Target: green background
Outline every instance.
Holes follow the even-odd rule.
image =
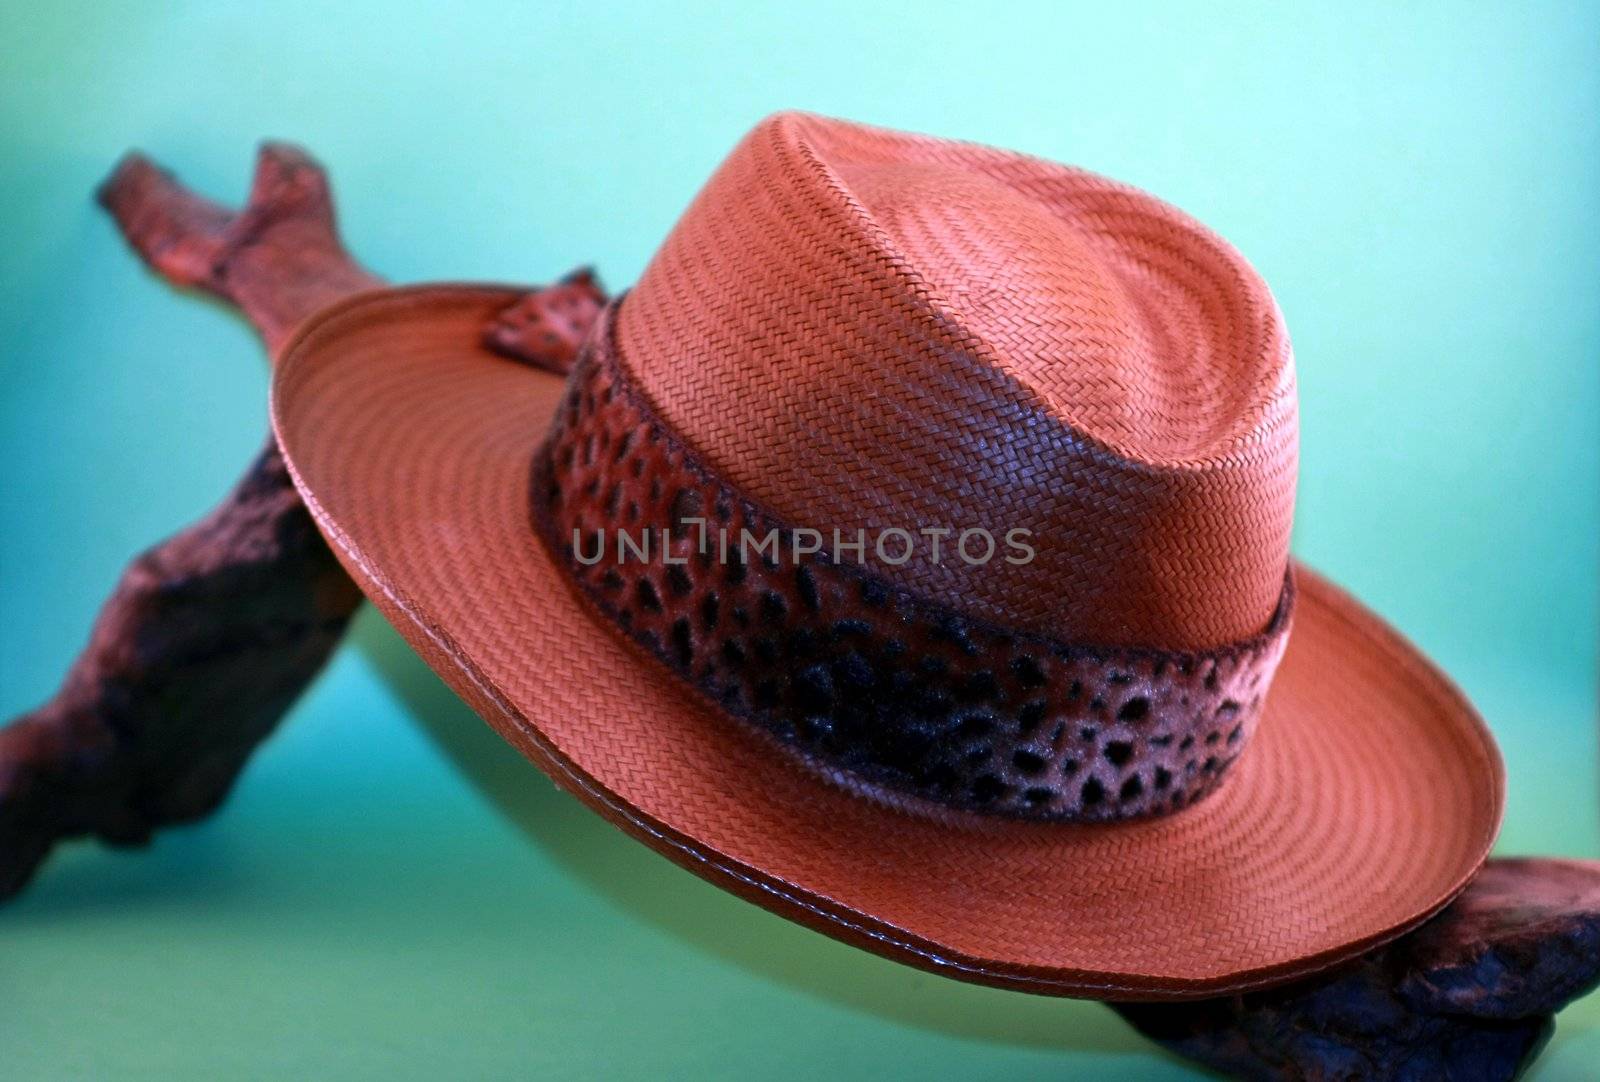
[[[712,5],[691,13],[642,5],[325,4],[65,4],[2,0],[0,10],[0,716],[48,696],[128,556],[210,507],[250,458],[263,434],[266,368],[247,328],[142,273],[89,195],[124,148],[141,146],[216,197],[239,199],[259,137],[300,140],[331,166],[350,247],[386,277],[543,280],[590,260],[612,287],[627,285],[718,159],[760,115],[790,106],[1023,149],[1137,182],[1195,213],[1236,242],[1275,287],[1297,345],[1304,424],[1297,552],[1360,594],[1442,663],[1477,701],[1503,743],[1511,792],[1500,851],[1600,856],[1595,727],[1597,568],[1600,564],[1600,13],[1588,5],[1173,5]],[[218,816],[134,854],[70,846],[0,919],[0,1074],[7,1078],[119,1077],[898,1076],[964,1079],[1190,1077],[1101,1008],[956,985],[863,955],[721,894],[609,829],[543,780],[460,705],[370,611]],[[1591,1078],[1600,1057],[1600,998],[1569,1009],[1535,1079]]]

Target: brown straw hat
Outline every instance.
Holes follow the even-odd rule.
[[[1212,995],[1288,979],[1350,957],[1423,921],[1463,887],[1489,852],[1503,807],[1503,770],[1489,732],[1450,681],[1375,615],[1288,556],[1297,450],[1295,379],[1287,335],[1269,290],[1234,249],[1186,215],[1124,184],[1012,153],[787,113],[758,125],[709,181],[630,293],[606,310],[568,378],[498,357],[483,346],[484,327],[519,297],[502,287],[433,286],[366,293],[318,315],[285,350],[274,385],[273,422],[302,494],[353,576],[424,658],[510,742],[598,812],[681,865],[775,912],[883,955],[950,976],[1037,992],[1124,999]]]

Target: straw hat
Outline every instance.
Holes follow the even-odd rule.
[[[1127,185],[1009,152],[786,113],[764,121],[740,143],[687,211],[633,290],[606,310],[567,378],[506,360],[483,347],[484,328],[519,297],[508,287],[443,285],[366,293],[319,314],[286,347],[273,387],[274,425],[304,499],[354,577],[425,659],[510,742],[599,813],[683,866],[773,911],[879,954],[959,978],[1052,994],[1131,999],[1211,995],[1297,977],[1400,934],[1445,905],[1486,858],[1503,809],[1503,769],[1487,729],[1449,680],[1376,616],[1288,555],[1298,438],[1294,370],[1282,318],[1264,283],[1233,248],[1186,215]]]

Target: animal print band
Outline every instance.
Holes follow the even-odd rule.
[[[632,388],[612,346],[609,309],[578,358],[557,416],[535,459],[531,490],[534,529],[594,609],[717,707],[766,731],[832,776],[957,808],[1039,820],[1099,821],[1171,812],[1194,802],[1215,787],[1250,739],[1287,638],[1295,593],[1291,574],[1266,630],[1247,640],[1202,653],[1112,648],[1056,641],[995,626],[893,586],[871,569],[833,560],[828,552],[728,550],[716,537],[762,537],[789,528],[716,476]]]

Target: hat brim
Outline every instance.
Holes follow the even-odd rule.
[[[712,708],[616,631],[597,622],[531,531],[528,501],[530,463],[565,386],[561,378],[497,357],[480,347],[482,328],[518,291],[488,286],[430,286],[359,295],[315,317],[285,350],[273,383],[273,424],[299,490],[345,566],[413,648],[504,737],[559,783],[614,823],[686,868],[772,911],[882,955],[952,977],[1049,994],[1116,999],[1204,997],[1288,980],[1346,959],[1419,924],[1462,889],[1486,857],[1501,819],[1504,773],[1492,738],[1468,702],[1415,648],[1347,595],[1302,567],[1294,629],[1253,741],[1215,794],[1174,816],[1103,825],[1054,824],[911,810],[862,798],[802,765],[753,728]]]

